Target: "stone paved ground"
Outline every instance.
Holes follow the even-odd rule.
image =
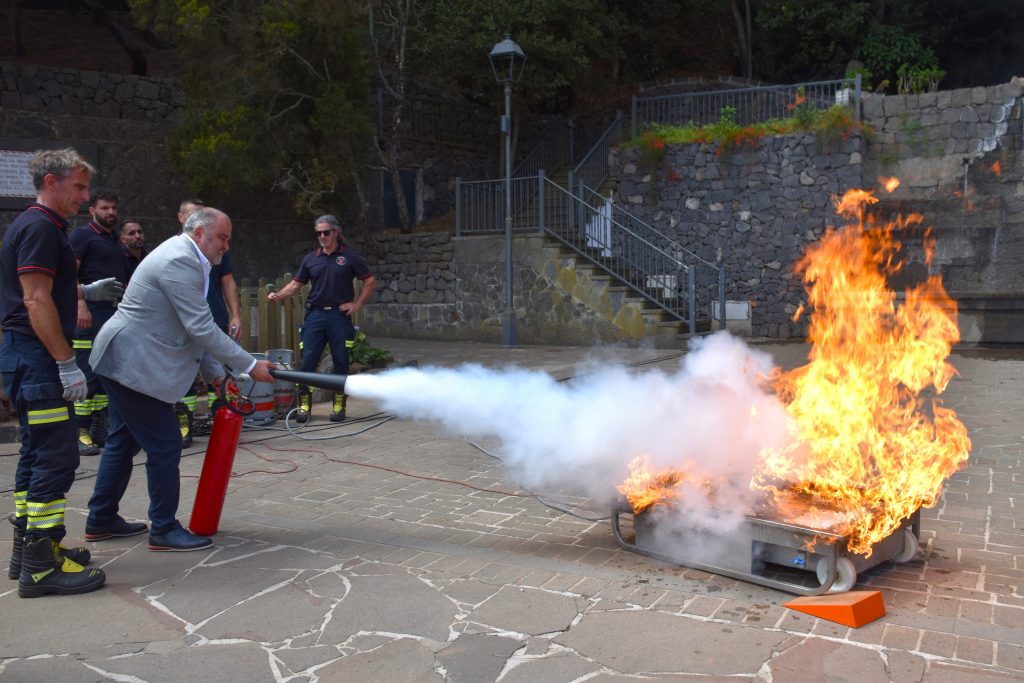
[[[825,681],[961,683],[1024,680],[1024,589],[1022,435],[1024,353],[963,353],[953,358],[961,376],[952,381],[946,397],[963,418],[975,443],[969,465],[951,479],[937,508],[923,511],[922,553],[907,565],[884,564],[861,575],[858,587],[882,590],[888,614],[856,630],[782,608],[791,595],[737,580],[662,563],[618,548],[607,521],[588,521],[549,508],[505,478],[498,462],[463,440],[426,424],[394,419],[362,434],[336,440],[304,441],[282,432],[245,430],[215,549],[198,553],[156,554],[145,551],[145,536],[90,544],[97,562],[110,576],[105,588],[85,596],[19,600],[14,581],[0,584],[0,681],[495,681],[606,681],[631,679],[792,683]],[[566,378],[587,350],[567,348],[502,349],[494,346],[383,341],[399,359],[448,365],[471,360],[497,365],[510,361]],[[86,459],[68,499],[70,536],[81,537],[95,459]],[[302,435],[325,438],[375,424],[376,405],[353,400],[351,422],[338,427],[315,421]],[[182,520],[187,520],[206,443],[201,439],[183,461]],[[670,369],[679,361],[663,350],[611,350],[606,355],[614,360]],[[145,519],[147,496],[140,466],[123,503],[128,518]],[[546,499],[587,516],[606,517],[607,511],[557,493]],[[15,445],[0,444],[0,488],[9,488],[15,463]],[[800,362],[804,346],[763,346],[787,367]],[[8,557],[11,542],[5,532],[0,557]],[[0,501],[13,508],[9,490]]]

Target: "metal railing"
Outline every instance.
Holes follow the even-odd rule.
[[[718,320],[720,329],[725,328],[725,269],[706,261],[671,238],[585,187],[579,186],[586,198],[574,194],[541,173],[533,177],[513,179],[513,231],[545,234],[568,246],[587,260],[624,283],[670,315],[686,323],[691,334],[697,331],[698,321]],[[456,236],[499,234],[504,230],[504,181],[463,182],[456,179]]]
[[[691,333],[695,332],[698,320],[718,320],[721,328],[725,328],[725,269],[709,262],[617,204],[610,198],[605,198],[580,183],[576,193],[566,193],[575,199],[569,222],[563,225],[561,233],[555,236],[630,286],[646,298],[687,324]],[[561,215],[551,206],[544,211],[548,217],[547,232],[552,232],[553,219]],[[556,194],[549,190],[547,196]]]
[[[859,73],[855,78],[788,85],[754,87],[694,93],[685,93],[646,97],[633,96],[630,131],[633,138],[651,124],[672,125],[703,125],[719,121],[725,108],[733,109],[732,119],[741,126],[792,116],[796,107],[803,106],[825,109],[837,104],[851,107],[859,121],[861,108],[861,77]]]
[[[622,142],[623,122],[622,112],[617,112],[616,116],[608,128],[569,174],[568,186],[571,192],[580,182],[587,187],[596,189],[600,187],[609,174],[608,156],[612,147]]]
[[[455,189],[456,237],[500,233],[504,231],[506,180],[464,181],[457,176]],[[537,232],[540,216],[536,208],[544,204],[534,199],[544,186],[538,180],[544,177],[542,172],[538,176],[513,177],[511,181],[513,230],[517,232]]]
[[[527,176],[536,177],[542,169],[554,169],[571,163],[573,152],[573,126],[565,120],[559,120],[541,139],[529,153],[513,167],[512,178],[517,178]]]

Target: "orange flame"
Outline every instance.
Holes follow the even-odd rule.
[[[808,249],[796,268],[803,273],[811,313],[808,336],[812,344],[808,364],[774,377],[774,387],[792,419],[794,442],[784,450],[765,449],[750,487],[764,492],[779,518],[847,536],[849,552],[870,555],[873,545],[893,534],[913,511],[936,504],[944,480],[966,463],[971,445],[964,424],[938,398],[956,372],[947,361],[952,345],[959,340],[956,305],[935,275],[904,293],[902,303],[886,281],[902,268],[901,247],[893,232],[919,226],[924,219],[916,213],[880,226],[866,210],[878,200],[869,192],[853,189],[836,201],[837,212],[854,220],[842,229],[830,228],[820,242]],[[644,457],[631,462],[629,478],[619,487],[637,513],[655,504],[671,504],[681,496],[680,484],[688,479],[701,480],[700,475],[672,469],[652,471]],[[924,232],[925,259],[930,265],[935,243],[929,230]]]
[[[808,338],[813,344],[808,365],[778,376],[776,388],[796,426],[796,438],[808,447],[809,458],[799,464],[778,454],[766,454],[756,485],[777,491],[772,481],[802,482],[790,488],[816,495],[837,510],[855,515],[845,526],[850,552],[870,554],[872,546],[897,530],[901,522],[921,506],[934,506],[944,480],[966,461],[971,447],[964,424],[938,398],[956,371],[946,360],[958,336],[956,303],[946,293],[937,275],[907,291],[901,306],[886,279],[901,269],[900,246],[892,232],[923,221],[919,214],[880,227],[864,214],[866,206],[877,201],[871,194],[854,189],[837,202],[840,213],[856,217],[857,222],[838,230],[830,229],[819,243],[810,248],[797,267],[803,272],[812,312]],[[925,258],[930,261],[934,240],[925,233]]]
[[[993,174],[997,176],[1001,176],[1001,162],[997,159],[990,167]]]
[[[900,183],[899,179],[895,177],[886,178],[882,177],[878,179],[884,187],[888,193],[892,193],[899,187]]]

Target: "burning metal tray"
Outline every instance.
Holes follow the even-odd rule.
[[[727,535],[707,529],[657,523],[656,513],[649,510],[634,514],[629,504],[623,499],[612,510],[612,528],[619,545],[628,550],[670,563],[714,573],[801,595],[815,595],[848,591],[855,585],[858,573],[887,561],[906,562],[916,557],[920,532],[920,510],[914,512],[894,533],[872,546],[871,557],[847,552],[848,537],[828,530],[772,519],[761,514],[745,516],[737,529]],[[620,517],[632,515],[633,541],[627,540],[623,533]]]

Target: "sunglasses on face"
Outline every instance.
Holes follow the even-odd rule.
[[[316,234],[321,236],[330,234],[334,231],[332,230],[315,230]]]

